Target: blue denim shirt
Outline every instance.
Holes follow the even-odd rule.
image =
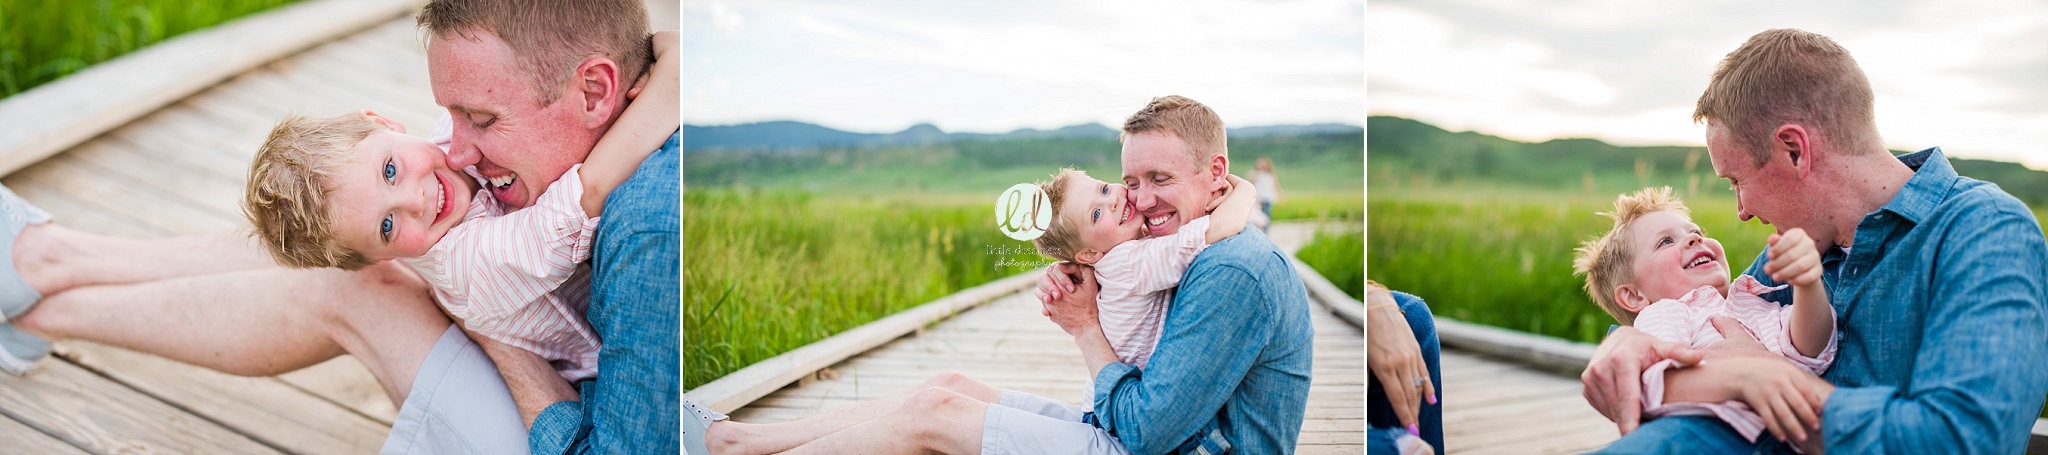
[[[1899,157],[1917,172],[1888,204],[1860,220],[1849,255],[1831,247],[1823,256],[1823,279],[1837,316],[1839,356],[1823,377],[1837,387],[1822,410],[1823,435],[1829,453],[2021,453],[2026,449],[2030,430],[2048,392],[2048,294],[2048,250],[2039,224],[2025,205],[1990,183],[1959,176],[1937,147]],[[1770,286],[1779,285],[1762,272],[1768,258],[1761,255],[1745,273]],[[1791,302],[1790,288],[1765,295],[1770,301]]]
[[[534,454],[595,453],[677,453],[681,451],[680,331],[680,130],[643,161],[632,176],[608,195],[593,247],[591,297],[585,316],[603,343],[599,355],[599,376],[576,384],[581,400],[558,402],[544,408],[530,427],[529,444]]]
[[[1215,427],[1237,452],[1257,454],[1292,453],[1304,419],[1311,376],[1313,341],[1309,301],[1302,281],[1280,249],[1258,230],[1248,227],[1240,234],[1213,244],[1195,258],[1185,274],[1167,314],[1161,338],[1145,371],[1120,363],[1107,364],[1095,377],[1094,404],[1099,426],[1118,437],[1134,454],[1163,454],[1191,441],[1204,426]]]

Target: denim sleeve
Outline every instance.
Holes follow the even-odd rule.
[[[571,446],[585,440],[591,427],[583,425],[584,418],[582,402],[578,401],[562,401],[548,406],[537,416],[529,430],[529,446],[534,454],[567,454]]]
[[[1915,358],[1910,383],[1902,387],[1886,386],[1845,387],[1836,389],[1824,405],[1823,432],[1830,453],[2010,453],[2022,449],[2048,387],[2043,333],[2048,333],[2048,321],[2044,321],[2043,282],[2048,249],[2037,223],[2015,203],[1982,207],[1953,219],[1940,243],[1930,278],[1930,301],[1892,307],[1902,309],[1923,308],[1928,311]]]
[[[1100,427],[1117,436],[1133,454],[1155,454],[1174,449],[1215,417],[1254,363],[1272,332],[1270,309],[1253,276],[1245,270],[1234,266],[1217,264],[1212,266],[1191,268],[1183,280],[1177,300],[1146,371],[1116,362],[1106,366],[1096,375],[1095,409]]]

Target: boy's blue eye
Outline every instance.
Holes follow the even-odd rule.
[[[383,168],[383,177],[388,181],[394,178],[396,174],[395,164],[392,162],[387,160]]]
[[[1675,243],[1672,239],[1668,237],[1664,237],[1658,242],[1658,246]]]
[[[388,216],[381,221],[380,232],[380,236],[384,238],[384,240],[389,241],[394,225],[392,218]]]
[[[1100,219],[1101,211],[1100,209],[1097,209],[1092,212],[1091,217],[1091,221]]]
[[[1108,187],[1106,184],[1102,186],[1100,190],[1101,194],[1106,195],[1108,194]]]

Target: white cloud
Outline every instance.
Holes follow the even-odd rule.
[[[949,130],[1002,131],[1023,127],[1048,128],[1093,121],[1113,125],[1153,96],[1182,93],[1212,106],[1232,125],[1323,122],[1363,123],[1362,3],[1338,1],[1257,3],[1219,0],[1193,3],[1070,2],[850,5],[804,2],[734,5],[733,12],[747,16],[747,32],[730,36],[686,35],[685,52],[712,63],[686,66],[686,81],[722,78],[732,84],[728,90],[686,90],[686,122],[727,123],[784,118],[804,119],[842,128],[889,132],[925,120]],[[700,20],[692,15],[716,15],[686,5],[686,23]]]
[[[1700,127],[1690,122],[1691,108],[1717,61],[1751,35],[1768,28],[1795,27],[1826,34],[1852,51],[1877,92],[1878,124],[1890,147],[1908,150],[1940,145],[1952,155],[2019,161],[2038,168],[2048,168],[2048,77],[2048,13],[2048,4],[2026,1],[1767,2],[1763,1],[1692,2],[1453,0],[1436,1],[1374,0],[1368,3],[1368,113],[1409,116],[1456,130],[1474,130],[1524,140],[1589,136],[1623,144],[1701,144]]]

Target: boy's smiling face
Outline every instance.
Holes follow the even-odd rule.
[[[1134,205],[1127,199],[1127,190],[1123,185],[1111,184],[1092,178],[1075,175],[1076,180],[1067,185],[1065,197],[1058,215],[1069,220],[1078,228],[1081,241],[1086,245],[1086,249],[1075,254],[1075,261],[1091,265],[1117,244],[1143,237],[1144,227]]]
[[[386,127],[371,134],[352,148],[353,161],[342,166],[330,177],[334,230],[344,243],[372,260],[422,256],[467,214],[478,185],[469,176],[449,168],[440,149],[425,139],[403,134],[403,125],[366,111],[365,116]]]
[[[1679,213],[1670,211],[1659,211],[1645,214],[1630,225],[1632,239],[1628,247],[1634,255],[1633,267],[1634,277],[1632,285],[1645,299],[1643,305],[1665,299],[1676,299],[1693,290],[1703,286],[1714,286],[1725,296],[1730,277],[1722,246],[1714,239],[1705,237],[1698,226]]]

